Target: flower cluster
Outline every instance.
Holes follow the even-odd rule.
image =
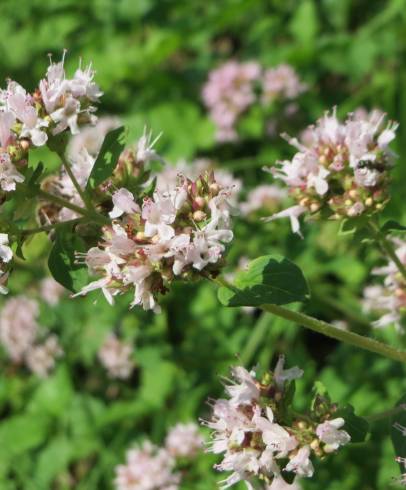
[[[255,373],[249,372],[242,367],[232,368],[233,381],[225,387],[229,399],[220,399],[212,402],[213,413],[211,420],[202,422],[213,431],[213,439],[208,450],[217,454],[223,454],[223,461],[214,467],[220,471],[232,471],[231,475],[221,482],[223,488],[227,488],[241,481],[245,481],[249,489],[253,488],[252,483],[259,479],[263,480],[268,485],[282,478],[285,473],[293,473],[300,477],[312,477],[314,470],[310,456],[315,455],[321,457],[336,450],[351,440],[349,435],[343,428],[345,419],[333,417],[336,407],[328,403],[315,404],[310,414],[302,416],[290,410],[292,387],[292,381],[303,374],[299,368],[284,369],[284,358],[281,356],[273,373],[266,373],[260,382],[256,378]]]
[[[266,106],[275,100],[290,100],[296,97],[306,89],[305,85],[300,82],[296,73],[291,66],[284,64],[264,71],[259,64],[254,62],[239,63],[235,61],[229,61],[211,72],[202,92],[203,99],[217,128],[216,136],[218,141],[224,142],[238,140],[236,126],[241,115],[247,111],[258,99],[257,91],[260,91],[259,101]]]
[[[222,187],[228,189],[229,194],[228,201],[234,207],[238,207],[239,195],[243,186],[242,181],[234,176],[232,173],[223,168],[217,168],[212,160],[204,158],[193,160],[189,165],[186,161],[181,160],[175,165],[167,165],[156,175],[157,181],[157,187],[161,189],[168,189],[176,187],[179,180],[179,176],[184,176],[191,180],[196,180],[199,176],[212,171],[215,173],[216,182]]]
[[[158,447],[154,445],[149,441],[145,441],[141,446],[131,449],[127,452],[125,465],[120,465],[116,467],[116,477],[114,481],[116,490],[178,490],[182,474],[175,470],[179,459],[186,459],[191,460],[195,457],[202,446],[203,441],[195,424],[190,423],[188,424],[178,424],[169,430],[165,443],[165,447]]]
[[[295,70],[289,64],[282,64],[264,71],[262,85],[262,101],[264,104],[268,104],[276,99],[293,99],[297,97],[307,89],[307,85],[301,82]]]
[[[56,281],[51,277],[46,278],[42,279],[39,286],[39,290],[40,296],[48,305],[53,306],[57,305],[61,297],[64,293],[67,290]]]
[[[191,279],[202,274],[217,274],[222,262],[225,250],[225,244],[231,241],[233,236],[230,226],[230,214],[227,200],[229,191],[219,186],[212,173],[199,177],[195,182],[185,178],[180,179],[178,186],[171,190],[156,190],[152,197],[146,197],[140,205],[136,202],[131,192],[123,187],[113,194],[112,199],[114,206],[110,213],[113,223],[103,228],[103,237],[99,246],[91,248],[85,256],[85,261],[91,272],[99,274],[101,278],[82,289],[81,295],[100,288],[109,302],[113,302],[113,296],[132,290],[135,294],[131,305],[142,305],[144,309],[160,310],[157,304],[157,293],[165,293],[175,277]]]
[[[399,331],[403,331],[402,320],[406,311],[406,282],[396,265],[391,259],[385,266],[373,269],[373,274],[384,277],[383,284],[370,285],[365,288],[363,294],[363,308],[365,312],[370,312],[381,315],[379,319],[372,323],[374,326],[380,328],[393,324]],[[396,248],[395,252],[402,264],[406,265],[406,242],[402,240],[397,239],[393,241]]]
[[[6,351],[13,362],[17,364],[25,363],[29,369],[40,377],[46,377],[54,367],[56,358],[62,356],[62,351],[55,335],[50,335],[42,342],[38,340],[39,336],[39,327],[37,319],[39,314],[39,307],[37,302],[24,296],[16,296],[7,300],[0,313],[0,341]]]
[[[180,480],[180,474],[174,471],[175,465],[175,461],[164,448],[159,448],[146,440],[140,447],[131,449],[127,452],[126,459],[126,464],[117,466],[116,471],[116,477],[114,482],[116,490],[177,490]]]
[[[179,423],[170,429],[165,440],[165,447],[172,456],[178,458],[188,458],[196,456],[198,452],[202,449],[203,443],[203,439],[199,432],[196,424],[191,422],[189,423]]]
[[[286,200],[287,194],[286,190],[271,184],[262,184],[252,189],[248,194],[245,202],[241,203],[240,208],[243,215],[247,216],[257,212],[266,213],[275,212],[285,198]]]
[[[355,117],[351,113],[343,123],[339,121],[334,110],[331,114],[327,113],[314,126],[310,126],[306,132],[305,140],[300,141],[295,138],[288,138],[289,142],[299,150],[292,159],[280,162],[277,167],[271,169],[271,173],[287,185],[296,205],[272,216],[271,220],[281,217],[290,217],[293,232],[300,232],[298,217],[307,212],[313,216],[321,214],[332,219],[369,215],[382,209],[388,199],[389,171],[392,165],[393,154],[387,146],[395,137],[397,124],[389,122],[385,127],[383,116],[375,112],[365,118]]]
[[[32,147],[44,146],[51,137],[68,130],[73,134],[77,134],[81,125],[94,122],[95,118],[94,113],[96,109],[93,104],[97,102],[102,93],[93,80],[94,72],[90,66],[84,69],[80,65],[71,79],[67,78],[64,69],[64,60],[58,63],[51,63],[47,71],[46,78],[40,81],[38,88],[31,94],[15,81],[9,80],[6,89],[0,91],[0,186],[2,190],[7,192],[15,190],[16,184],[24,181],[24,177],[20,171],[27,164],[28,150]]]
[[[131,345],[118,339],[114,334],[110,334],[105,340],[98,353],[98,357],[101,363],[106,369],[110,378],[114,378],[125,379],[129,378],[134,368],[134,364],[131,358],[133,351],[133,349]]]
[[[68,147],[68,157],[70,169],[81,189],[85,190],[90,175],[95,163],[104,138],[109,131],[118,127],[119,123],[116,118],[101,118],[95,126],[86,126],[83,131],[72,139]],[[119,157],[112,176],[97,190],[97,200],[102,203],[106,195],[106,190],[112,187],[116,187],[130,176],[137,177],[150,160],[163,160],[152,147],[158,139],[151,141],[152,135],[145,130],[143,134],[136,143],[125,149]],[[79,207],[84,207],[83,201],[66,170],[62,168],[60,174],[44,181],[43,188],[50,193],[62,198]],[[54,203],[50,203],[45,200],[41,208],[40,220],[47,222],[58,222],[71,220],[78,217],[78,213],[69,208],[61,207]]]

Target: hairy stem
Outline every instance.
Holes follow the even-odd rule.
[[[90,211],[95,211],[94,207],[90,199],[85,190],[83,190],[76,178],[73,172],[69,162],[64,154],[60,152],[56,152],[60,158],[65,169],[75,188],[82,200],[86,207]]]
[[[400,413],[406,410],[406,404],[402,404],[392,409],[387,410],[383,412],[364,417],[368,422],[372,422],[379,421],[383,419],[391,417]]]
[[[272,304],[265,304],[258,307],[262,310],[296,323],[316,332],[335,339],[394,360],[406,363],[406,352],[402,351],[371,338],[365,337],[355,333],[340,329],[328,323],[302,313],[291,310],[283,306]],[[220,276],[213,280],[218,284],[234,291],[239,291]]]
[[[72,225],[77,224],[84,221],[83,218],[78,218],[76,219],[70,220],[47,225],[45,225],[38,227],[22,230],[22,234],[25,235],[30,235],[38,233],[51,231],[54,229],[64,225]]]
[[[110,220],[101,214],[94,211],[83,208],[72,203],[64,199],[40,189],[38,192],[39,196],[62,207],[64,207],[72,210],[84,217],[88,218],[91,221],[95,221],[101,224],[106,224],[110,223]]]
[[[373,220],[369,220],[368,223],[369,228],[383,251],[394,263],[401,274],[406,281],[406,268],[404,264],[400,260],[395,251],[395,249],[392,243],[385,235],[380,229],[377,223],[376,224]]]

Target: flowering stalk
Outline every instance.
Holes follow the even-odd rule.
[[[383,419],[387,418],[392,417],[406,410],[406,404],[401,404],[392,409],[387,410],[383,412],[364,417],[369,423],[374,422],[380,421]]]
[[[95,211],[94,207],[90,199],[85,190],[83,190],[76,178],[68,161],[63,153],[56,151],[61,160],[64,168],[79,195],[86,207],[90,211]]]
[[[76,219],[75,219],[59,223],[55,223],[29,229],[22,230],[22,235],[26,236],[38,233],[52,231],[52,230],[61,226],[74,225],[84,222],[84,218],[78,218]]]
[[[39,188],[38,192],[38,196],[43,198],[60,206],[68,208],[83,216],[96,221],[100,223],[105,224],[110,223],[110,220],[101,214],[97,212],[88,210],[74,204],[68,201],[53,194],[47,192]]]
[[[359,335],[355,333],[340,329],[326,322],[317,319],[302,313],[291,310],[283,306],[272,304],[260,305],[261,309],[268,312],[283,318],[294,322],[304,326],[316,332],[335,339],[394,360],[406,363],[406,352],[402,351],[373,339]],[[235,291],[239,291],[234,287],[221,277],[213,279],[219,285]]]

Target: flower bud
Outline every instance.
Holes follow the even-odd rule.
[[[199,210],[193,213],[193,217],[194,221],[199,222],[204,221],[206,219],[207,215],[203,211]]]

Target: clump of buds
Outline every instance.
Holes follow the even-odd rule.
[[[392,324],[399,331],[403,331],[404,327],[401,323],[404,319],[406,311],[406,283],[405,279],[399,271],[396,264],[390,259],[385,266],[373,269],[372,273],[379,276],[383,277],[383,284],[370,285],[365,288],[363,294],[363,308],[365,312],[379,314],[380,318],[372,323],[376,328],[382,328]],[[401,263],[406,267],[406,241],[398,239],[392,239],[396,248],[395,252]]]
[[[242,367],[232,368],[232,379],[226,387],[228,398],[210,401],[213,411],[211,420],[202,423],[213,430],[213,440],[209,446],[209,451],[218,454],[223,454],[223,461],[214,467],[220,471],[232,471],[231,475],[221,482],[221,488],[227,488],[241,481],[245,481],[250,489],[255,488],[251,485],[259,479],[269,486],[274,480],[278,482],[291,476],[312,477],[314,470],[311,457],[315,456],[321,458],[349,442],[351,436],[342,428],[345,423],[343,418],[333,416],[337,408],[326,398],[316,397],[309,414],[300,414],[292,410],[292,399],[294,392],[294,381],[304,373],[298,367],[284,370],[284,358],[280,357],[274,372],[266,372],[259,381],[254,372],[249,372]]]
[[[335,110],[331,114],[327,114],[307,130],[303,141],[287,137],[288,141],[299,150],[292,159],[280,162],[277,167],[270,170],[273,175],[288,184],[291,196],[296,200],[296,205],[270,217],[270,221],[280,217],[290,217],[293,232],[300,232],[298,217],[304,213],[335,219],[373,214],[381,210],[389,199],[388,189],[389,171],[392,165],[393,154],[387,146],[395,137],[396,123],[390,122],[384,126],[384,115],[376,111],[364,118],[350,114],[344,122],[338,121]]]
[[[160,310],[157,304],[157,294],[166,292],[173,280],[177,277],[187,280],[192,280],[202,275],[217,275],[222,265],[226,244],[232,240],[233,234],[230,228],[230,213],[227,199],[229,193],[216,182],[213,172],[200,177],[193,181],[180,176],[178,185],[170,190],[156,190],[152,197],[145,198],[142,203],[136,202],[132,193],[123,187],[112,195],[113,208],[110,213],[113,223],[103,228],[103,236],[99,246],[91,248],[83,257],[91,272],[101,275],[100,279],[83,288],[79,294],[86,294],[90,291],[100,288],[111,304],[114,296],[132,290],[135,296],[130,306],[141,305],[146,309]]]

